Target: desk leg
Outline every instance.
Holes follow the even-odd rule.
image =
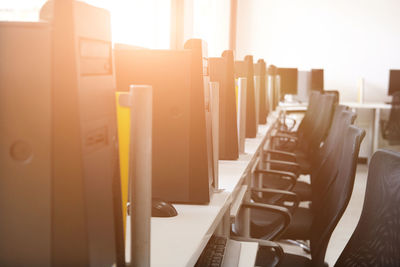
[[[243,230],[241,234],[241,236],[246,237],[250,237],[250,210],[251,209],[248,208],[244,209],[243,216],[242,221],[243,219]],[[250,192],[248,191],[247,191],[243,199],[248,202],[251,200]],[[247,175],[247,183],[249,186],[251,178],[252,174],[250,171]]]
[[[231,226],[230,215],[230,208],[228,208],[223,217],[220,223],[215,231],[215,234],[218,236],[229,237],[230,235]]]
[[[379,131],[380,115],[380,109],[378,108],[376,108],[374,114],[374,122],[373,139],[372,150],[372,154],[378,150],[379,135]]]

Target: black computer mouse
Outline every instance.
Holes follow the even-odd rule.
[[[173,206],[173,205],[167,202],[160,199],[154,198],[152,200],[152,217],[173,217],[177,215],[178,214],[176,210]]]

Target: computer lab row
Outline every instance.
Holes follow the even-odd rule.
[[[360,146],[366,132],[354,126],[355,113],[340,103],[337,91],[324,91],[323,70],[299,71],[295,68],[279,68],[249,54],[240,60],[231,50],[225,50],[220,57],[207,57],[207,43],[199,39],[188,39],[181,50],[162,50],[146,49],[125,44],[112,44],[109,11],[76,1],[49,1],[41,9],[39,22],[0,22],[1,56],[0,79],[0,265],[67,266],[103,266],[150,265],[151,217],[173,218],[181,215],[175,205],[197,205],[208,208],[214,197],[225,190],[219,185],[220,161],[239,162],[249,140],[261,140],[253,156],[257,164],[246,168],[244,193],[240,198],[227,193],[227,207],[239,201],[248,229],[243,231],[243,217],[228,219],[228,236],[204,235],[205,243],[211,240],[198,257],[197,266],[229,266],[225,252],[229,238],[259,244],[254,262],[248,260],[247,265],[323,266],[327,243],[351,196]],[[283,239],[310,240],[311,259],[288,255],[275,241]],[[278,105],[282,101],[288,103],[309,102],[303,119],[292,118]],[[363,253],[348,248],[339,262],[361,262]],[[396,155],[379,152],[370,165],[375,166],[380,157],[391,157],[391,162],[399,162]],[[308,183],[298,180],[305,174],[311,179]],[[303,201],[312,201],[310,206],[299,205]],[[260,135],[260,124],[267,130]]]

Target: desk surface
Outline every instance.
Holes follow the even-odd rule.
[[[356,102],[340,102],[340,104],[348,106],[351,108],[370,109],[389,109],[391,108],[391,104],[382,103],[376,102],[366,102],[362,103]],[[279,107],[285,110],[292,111],[297,110],[301,111],[307,109],[308,103],[287,103],[279,102]]]
[[[178,216],[171,218],[151,218],[151,266],[193,266],[197,260],[222,218],[228,210],[236,193],[240,191],[240,188],[247,174],[248,167],[252,165],[269,129],[271,129],[271,122],[266,125],[259,125],[257,137],[252,139],[246,139],[245,148],[245,153],[240,155],[238,160],[233,161],[219,160],[219,184],[224,190],[218,193],[214,193],[211,198],[209,205],[174,205],[178,212]]]

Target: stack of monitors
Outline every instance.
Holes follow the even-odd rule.
[[[247,82],[246,111],[246,138],[255,138],[257,134],[257,128],[256,107],[255,98],[254,79],[254,75],[253,56],[247,54],[243,61],[235,61],[235,78],[243,77],[247,78]]]

